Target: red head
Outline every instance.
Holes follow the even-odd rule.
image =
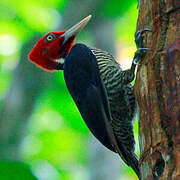
[[[75,25],[67,31],[57,32],[52,32],[47,34],[39,40],[29,55],[29,59],[38,66],[46,70],[53,71],[61,69],[59,65],[60,65],[60,59],[64,58],[70,51],[73,45],[76,36],[84,27],[90,19],[92,15],[90,15]]]

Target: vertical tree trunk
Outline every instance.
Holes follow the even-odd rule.
[[[142,61],[145,63],[138,68],[137,77],[135,87],[135,92],[138,103],[140,114],[139,130],[140,150],[141,157],[139,162],[142,176],[142,179],[149,180],[158,179],[162,180],[171,179],[175,180],[180,179],[180,0],[139,0],[139,14],[137,30],[147,28],[152,29],[153,33],[148,33],[146,38],[145,46],[152,48],[152,51],[148,53],[145,59]]]

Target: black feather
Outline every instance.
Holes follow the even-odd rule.
[[[100,77],[97,62],[95,57],[88,47],[84,45],[80,44],[76,44],[71,50],[65,60],[64,69],[64,76],[66,83],[68,89],[78,108],[80,112],[82,117],[93,134],[100,142],[110,150],[115,151],[115,150],[111,142],[105,122],[108,122],[110,117],[108,105],[107,97],[104,86]]]
[[[82,44],[77,44],[73,46],[69,54],[66,56],[64,66],[64,76],[66,83],[68,89],[79,110],[82,117],[90,130],[97,139],[105,146],[109,149],[115,152],[118,152],[127,165],[131,166],[139,177],[138,159],[132,150],[134,145],[135,144],[129,145],[133,147],[129,149],[124,141],[121,135],[121,139],[116,135],[112,125],[112,120],[108,98],[108,97],[104,83],[101,78],[97,61],[96,57],[88,47]],[[124,136],[127,140],[128,134],[124,134]],[[130,128],[131,126],[131,122],[127,120],[128,121],[124,123],[130,123]],[[133,136],[128,138],[134,138]],[[130,131],[133,129],[131,128]]]

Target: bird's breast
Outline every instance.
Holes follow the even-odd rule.
[[[116,61],[113,56],[105,51],[100,50],[95,48],[90,48],[97,60],[99,70],[101,78],[102,79],[106,89],[110,106],[111,112],[115,112],[119,114],[119,116],[123,112],[128,110],[131,111],[129,104],[130,104],[129,99],[128,99],[124,97],[129,97],[131,96],[133,100],[132,101],[134,104],[134,95],[132,87],[129,87],[132,85],[123,85],[121,81],[122,79],[121,74],[122,70],[120,66]],[[128,92],[132,95],[127,95],[127,93]]]

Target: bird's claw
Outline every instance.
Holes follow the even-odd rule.
[[[146,29],[140,30],[135,33],[135,37],[136,37],[145,33],[146,32],[152,32],[152,30],[147,28]]]
[[[152,32],[152,30],[147,28],[146,29],[140,30],[135,33],[135,40],[137,48],[137,52],[136,50],[134,58],[133,61],[133,63],[136,65],[140,65],[142,64],[138,63],[139,60],[144,58],[145,55],[147,51],[152,50],[149,48],[144,48],[144,43],[143,41],[144,37],[144,33],[148,32]]]
[[[135,53],[134,60],[133,58],[133,63],[136,65],[141,65],[141,64],[137,62],[141,59],[142,59],[146,52],[151,50],[151,48],[138,48],[136,52]]]
[[[143,41],[144,37],[144,33],[147,32],[152,32],[152,30],[150,29],[142,29],[144,30],[140,30],[135,33],[135,41],[137,48],[143,48],[144,46]]]

